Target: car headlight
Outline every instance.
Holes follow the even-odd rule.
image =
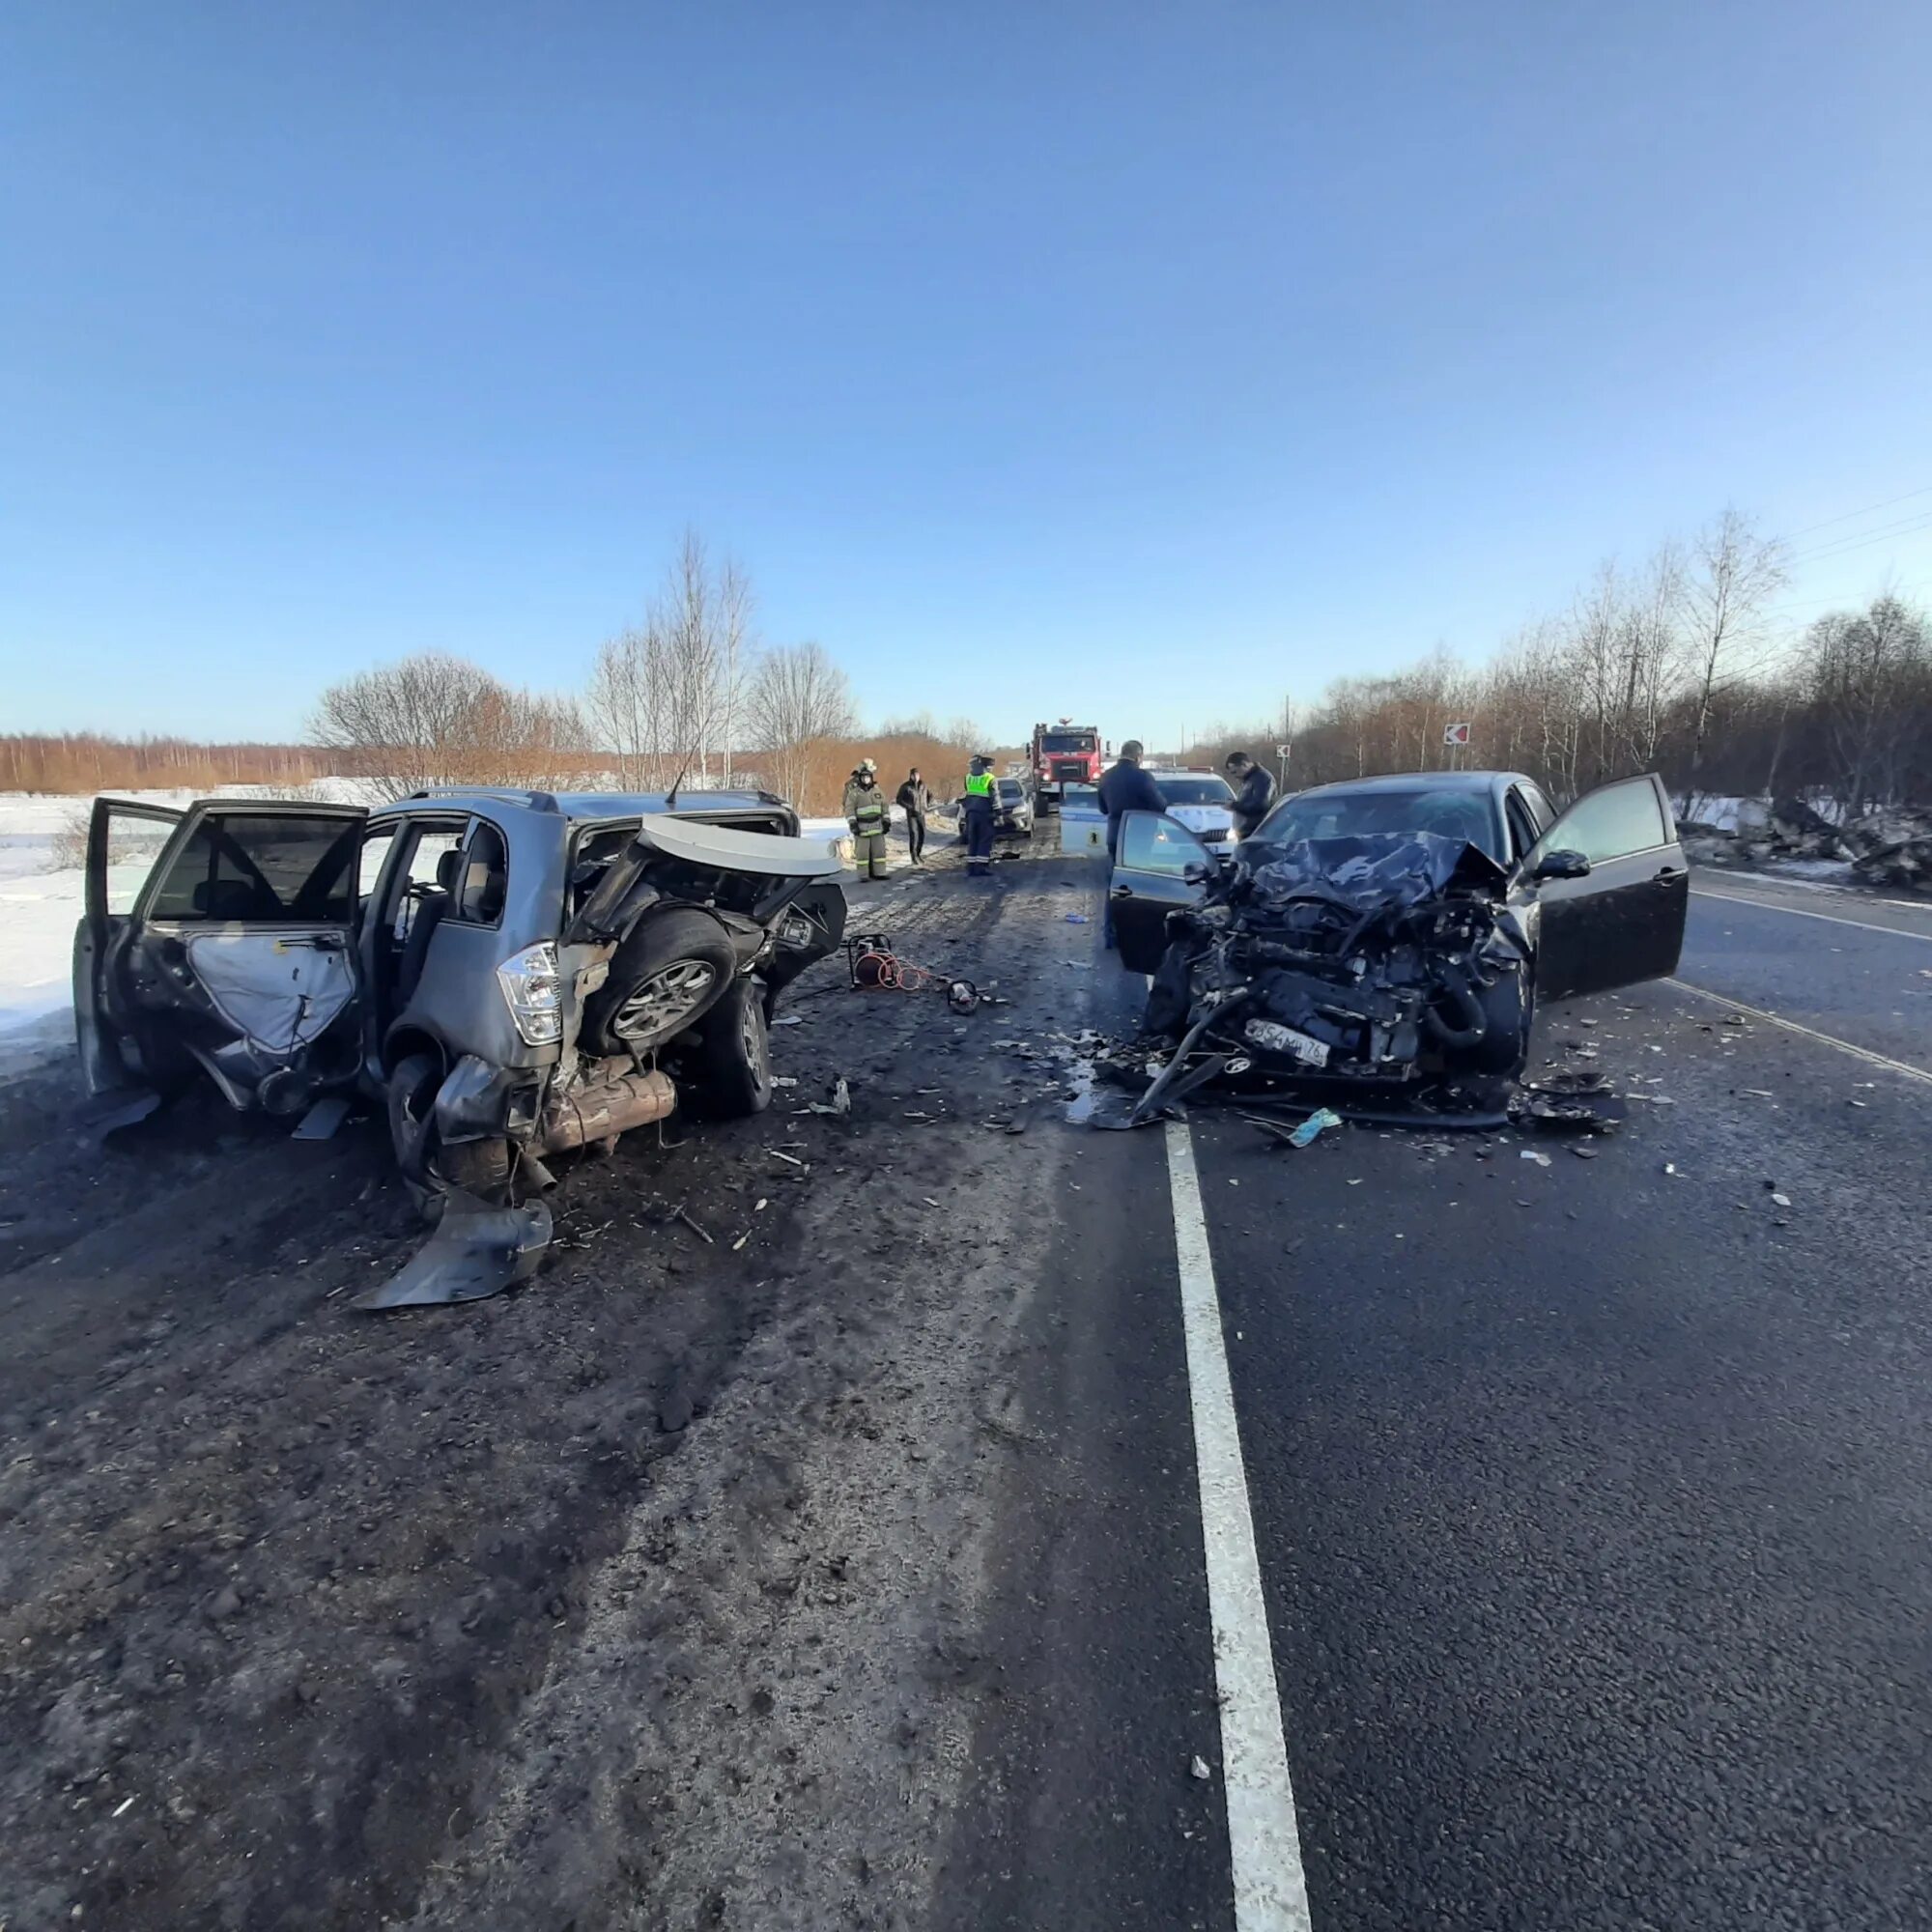
[[[521,1037],[529,1045],[553,1044],[562,1038],[561,989],[556,949],[553,943],[541,942],[526,949],[499,964],[496,973]]]

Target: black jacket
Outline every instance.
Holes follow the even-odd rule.
[[[923,814],[926,810],[930,794],[928,788],[909,779],[900,785],[895,796],[895,803],[906,812]]]
[[[1274,802],[1277,781],[1264,765],[1254,763],[1242,781],[1232,809],[1237,834],[1244,838],[1252,834]]]
[[[1138,764],[1122,760],[1116,763],[1102,776],[1098,788],[1098,802],[1107,815],[1107,844],[1110,855],[1118,851],[1122,819],[1127,811],[1140,810],[1161,812],[1166,810],[1166,800],[1151,776]]]

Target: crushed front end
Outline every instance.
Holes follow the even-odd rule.
[[[1241,848],[1205,880],[1202,905],[1169,915],[1167,952],[1150,993],[1145,1030],[1224,1057],[1226,1075],[1406,1084],[1435,1073],[1517,1073],[1527,1050],[1531,942],[1507,895],[1507,874],[1474,844],[1424,833],[1349,837]]]

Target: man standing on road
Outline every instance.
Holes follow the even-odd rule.
[[[1163,812],[1167,802],[1151,777],[1140,765],[1145,751],[1140,740],[1127,740],[1122,744],[1118,760],[1101,778],[1098,788],[1098,801],[1107,817],[1108,875],[1104,891],[1103,944],[1111,950],[1116,944],[1112,905],[1112,873],[1118,851],[1124,814],[1136,810]]]
[[[963,806],[964,827],[968,849],[968,873],[972,876],[990,875],[994,837],[994,781],[990,772],[990,760],[983,755],[975,754],[965,783]]]
[[[844,792],[843,807],[855,843],[855,866],[860,879],[888,877],[887,839],[890,812],[883,791],[876,782],[876,763],[867,757],[854,771]]]
[[[1257,763],[1244,752],[1237,751],[1228,754],[1223,770],[1237,793],[1232,810],[1236,838],[1242,839],[1251,837],[1274,802],[1276,786],[1274,778],[1264,765]]]
[[[912,768],[896,793],[896,802],[905,813],[912,865],[922,867],[925,833],[925,816],[930,801],[930,795],[918,768]]]

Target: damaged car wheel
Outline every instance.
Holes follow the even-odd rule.
[[[707,1017],[693,1099],[694,1110],[711,1119],[737,1118],[755,1114],[768,1108],[774,1094],[769,1035],[762,990],[753,977],[740,977]]]
[[[649,1050],[693,1026],[729,988],[738,964],[727,933],[709,914],[681,908],[645,918],[617,947],[606,983],[585,1003],[584,1037],[593,1053],[611,1055]]]
[[[1446,1056],[1456,1071],[1477,1074],[1494,1074],[1516,1079],[1526,1066],[1535,1002],[1526,972],[1505,973],[1473,995],[1482,1009],[1484,1024],[1482,1038],[1474,1047]]]
[[[393,1151],[399,1168],[407,1179],[419,1181],[426,1176],[435,1097],[443,1078],[440,1065],[429,1055],[411,1055],[402,1060],[390,1073],[386,1089],[386,1108]]]

